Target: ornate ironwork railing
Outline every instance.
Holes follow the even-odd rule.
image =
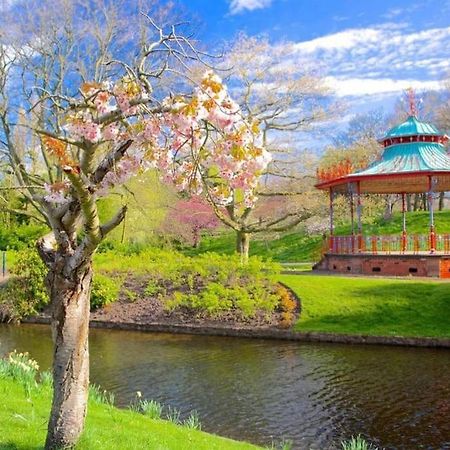
[[[429,235],[416,234],[404,235],[368,236],[353,235],[347,236],[334,236],[330,237],[328,245],[328,252],[338,254],[347,254],[368,253],[373,254],[410,253],[414,254],[431,252],[431,240]],[[435,234],[435,251],[441,253],[450,254],[450,234]]]

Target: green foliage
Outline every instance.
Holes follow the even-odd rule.
[[[140,409],[143,414],[154,420],[158,420],[162,418],[162,414],[163,408],[162,404],[154,400],[142,400],[140,404]]]
[[[342,449],[345,450],[377,450],[377,448],[368,443],[359,435],[355,437],[353,437],[348,441],[342,443]]]
[[[161,294],[165,294],[166,290],[165,290],[164,286],[161,285],[159,279],[150,279],[147,284],[145,291],[144,291],[146,295],[152,297],[156,297]]]
[[[134,303],[138,298],[138,294],[135,292],[129,289],[123,289],[122,291],[123,295],[127,298],[130,303]]]
[[[44,371],[39,373],[39,380],[41,384],[50,388],[53,388],[53,377],[51,372],[49,371]]]
[[[193,410],[188,417],[183,423],[184,426],[191,429],[201,430],[201,424],[197,410]]]
[[[115,398],[114,394],[102,389],[98,386],[94,384],[90,384],[89,387],[89,399],[94,402],[98,404],[103,404],[111,406],[115,405],[114,404]]]
[[[96,273],[93,279],[92,286],[91,296],[90,301],[91,309],[101,308],[117,300],[118,300],[120,291],[123,281],[122,277],[111,277],[104,275],[100,273]]]
[[[26,398],[30,398],[32,388],[37,386],[36,377],[39,367],[36,361],[30,358],[28,353],[19,353],[15,350],[5,358],[0,360],[0,379],[9,377],[21,384],[24,389]]]
[[[165,419],[174,424],[179,424],[181,423],[180,416],[181,415],[180,411],[176,408],[169,405],[168,408]]]
[[[33,247],[17,252],[15,256],[15,263],[11,270],[12,277],[8,282],[6,286],[0,290],[0,302],[7,305],[9,311],[13,319],[18,319],[35,313],[42,310],[49,300],[45,284],[45,277],[47,273],[47,269],[37,252]]]
[[[276,294],[276,278],[280,271],[279,265],[258,257],[251,257],[247,264],[242,264],[237,255],[224,256],[209,252],[192,258],[175,251],[148,248],[137,253],[123,254],[116,251],[96,255],[94,262],[96,270],[105,274],[110,273],[114,274],[128,272],[134,275],[139,274],[148,278],[145,295],[164,299],[166,309],[171,310],[181,307],[185,307],[214,316],[226,311],[233,310],[245,317],[252,317],[259,311],[270,313],[276,309],[279,298]]]
[[[185,307],[214,316],[226,311],[235,311],[243,317],[252,317],[259,311],[270,313],[276,309],[280,298],[277,293],[276,278],[280,271],[280,265],[257,257],[251,257],[247,264],[242,264],[237,255],[224,256],[209,252],[192,258],[178,252],[151,248],[139,247],[125,253],[114,251],[96,254],[94,258],[95,275],[93,279],[91,294],[91,309],[101,308],[117,300],[121,292],[131,302],[136,301],[139,294],[129,288],[122,290],[124,278],[130,275],[148,279],[145,295],[163,299],[168,310],[180,307]],[[20,318],[40,311],[47,304],[48,299],[44,284],[46,268],[35,251],[31,249],[25,252],[18,252],[13,271],[16,277],[11,279],[7,287],[2,292],[3,302],[11,302],[14,307],[14,317]]]
[[[20,225],[14,225],[11,227],[0,227],[0,250],[23,250],[35,243],[37,239],[43,235],[47,230],[46,226],[39,224],[24,224]]]
[[[233,310],[240,312],[243,317],[253,317],[258,310],[269,312],[274,311],[277,306],[279,299],[271,290],[273,287],[266,283],[259,280],[253,280],[252,284],[247,286],[235,285],[225,285],[215,282],[210,282],[205,285],[204,289],[197,293],[187,293],[175,292],[172,298],[166,302],[167,309],[171,310],[177,307],[183,306],[200,311],[204,311],[213,316],[220,314],[222,312]]]
[[[116,188],[114,194],[98,201],[99,213],[101,221],[108,221],[114,213],[125,203],[128,207],[126,217],[122,224],[110,233],[105,241],[101,245],[102,250],[120,248],[122,243],[134,245],[155,245],[160,243],[159,229],[166,216],[169,205],[175,203],[176,195],[168,186],[161,182],[156,171],[151,170],[131,179],[126,186]]]

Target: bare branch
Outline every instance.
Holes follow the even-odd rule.
[[[118,226],[124,219],[126,215],[127,209],[127,205],[123,205],[118,211],[114,217],[109,221],[100,227],[102,238],[103,238],[110,232]]]

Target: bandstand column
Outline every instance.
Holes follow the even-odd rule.
[[[354,253],[355,249],[355,241],[354,237],[355,233],[354,224],[354,210],[353,189],[353,184],[349,184],[349,200],[350,204],[351,222],[351,252]]]
[[[433,193],[433,178],[429,175],[428,180],[429,188],[427,198],[428,196],[428,202],[430,218],[429,220],[430,224],[429,239],[429,243],[430,253],[435,253],[436,249],[436,237],[434,224]]]
[[[329,193],[329,211],[330,223],[330,227],[329,234],[330,232],[329,243],[329,251],[333,253],[334,247],[334,206],[333,202],[334,198],[334,193],[332,188],[330,188]]]
[[[362,208],[361,197],[360,182],[358,181],[356,186],[357,188],[357,206],[356,210],[357,214],[357,236],[358,248],[358,252],[362,252]]]
[[[406,194],[402,192],[402,231],[401,246],[401,250],[402,252],[406,252],[407,248],[407,241],[406,220]]]

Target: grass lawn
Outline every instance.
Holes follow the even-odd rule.
[[[320,259],[323,242],[322,235],[306,235],[301,231],[287,233],[278,238],[265,241],[252,240],[250,244],[250,255],[269,257],[275,261],[284,262],[291,262],[316,261]],[[214,237],[204,237],[197,249],[185,248],[182,253],[191,255],[208,252],[208,251],[226,254],[232,254],[235,250],[235,236],[232,232]],[[363,223],[363,231],[365,235],[385,235],[400,234],[402,229],[402,215],[397,213],[389,220],[380,219],[370,223]],[[423,234],[428,233],[429,221],[429,213],[425,211],[407,213],[407,225],[408,233],[415,234]],[[435,212],[435,224],[437,233],[450,233],[450,210]],[[336,227],[335,231],[336,235],[347,235],[351,233],[349,224]]]
[[[102,449],[176,449],[197,450],[255,449],[260,448],[250,444],[238,442],[179,426],[167,421],[150,419],[141,414],[127,410],[121,410],[106,404],[90,401],[85,431],[79,444],[76,448],[93,450]],[[24,389],[20,383],[7,378],[0,378],[0,450],[27,449],[42,449],[44,444],[50,404],[51,392],[48,385],[40,385],[32,390],[30,399],[26,398]]]
[[[311,275],[281,275],[280,280],[291,288],[301,300],[302,313],[294,329],[298,331],[310,331],[354,334],[417,337],[450,337],[450,283],[442,281],[405,280]]]
[[[320,257],[322,245],[322,236],[305,236],[297,232],[293,233],[291,232],[277,239],[272,239],[269,241],[251,240],[250,245],[250,256],[257,256],[270,257],[272,260],[282,262],[308,262],[316,260]],[[235,235],[230,233],[226,233],[222,235],[211,237],[205,236],[202,240],[198,248],[183,248],[182,253],[192,256],[207,252],[215,252],[223,254],[233,254],[235,251]]]

